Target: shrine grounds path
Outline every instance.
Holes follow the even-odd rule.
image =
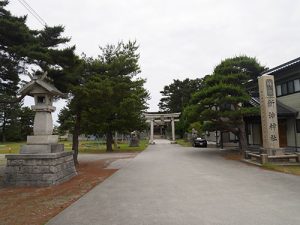
[[[293,225],[300,224],[300,177],[261,169],[238,161],[226,160],[220,156],[220,150],[214,149],[186,148],[164,143],[159,143],[149,147],[121,169],[50,221],[47,225],[177,225]]]

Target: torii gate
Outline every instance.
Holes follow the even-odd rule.
[[[155,113],[147,112],[149,113],[144,113],[145,119],[146,117],[146,122],[150,123],[150,138],[149,143],[151,144],[155,144],[154,141],[154,122],[159,122],[164,124],[166,122],[171,122],[172,132],[172,139],[171,143],[176,143],[175,136],[175,122],[177,122],[180,120],[175,118],[179,118],[180,114],[181,113]]]

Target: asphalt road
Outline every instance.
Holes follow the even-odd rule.
[[[236,161],[226,160],[220,156],[220,150],[214,149],[207,149],[185,148],[175,145],[163,143],[159,143],[151,146],[132,160],[128,164],[51,220],[48,225],[161,225],[300,225],[300,177],[265,170]]]

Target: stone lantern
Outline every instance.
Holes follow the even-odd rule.
[[[35,77],[28,83],[20,89],[19,93],[23,96],[28,95],[34,98],[35,105],[32,106],[32,110],[35,112],[34,125],[34,135],[30,136],[27,136],[27,144],[22,146],[20,150],[20,154],[10,155],[6,155],[7,161],[4,178],[4,183],[8,185],[23,186],[44,186],[55,185],[65,181],[71,178],[77,174],[74,164],[73,157],[73,152],[64,152],[64,145],[58,143],[58,135],[52,135],[53,129],[52,112],[56,111],[53,105],[53,98],[64,96],[61,92],[49,82],[46,79],[47,72],[42,77]]]
[[[53,98],[63,96],[63,94],[55,87],[51,84],[43,80],[47,77],[44,75],[39,79],[36,77],[22,88],[19,91],[21,95],[28,95],[33,97],[35,104],[30,108],[35,112],[34,125],[33,129],[34,135],[32,136],[27,136],[27,145],[22,146],[20,153],[22,154],[49,153],[64,151],[62,144],[58,144],[58,135],[52,135],[53,129],[52,112],[54,112],[56,108],[53,105]]]

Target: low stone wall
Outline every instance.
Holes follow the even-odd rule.
[[[4,178],[4,185],[23,186],[47,186],[56,185],[68,180],[77,174],[74,164],[73,157],[73,152],[59,152],[61,153],[37,154],[28,154],[10,155],[6,155],[7,160],[7,164],[5,169]]]
[[[291,163],[299,163],[300,161],[300,153],[293,154],[289,154],[275,155],[262,154],[258,152],[254,153],[255,152],[246,151],[245,154],[245,159],[248,160],[261,164],[272,163],[284,163],[282,162]]]

